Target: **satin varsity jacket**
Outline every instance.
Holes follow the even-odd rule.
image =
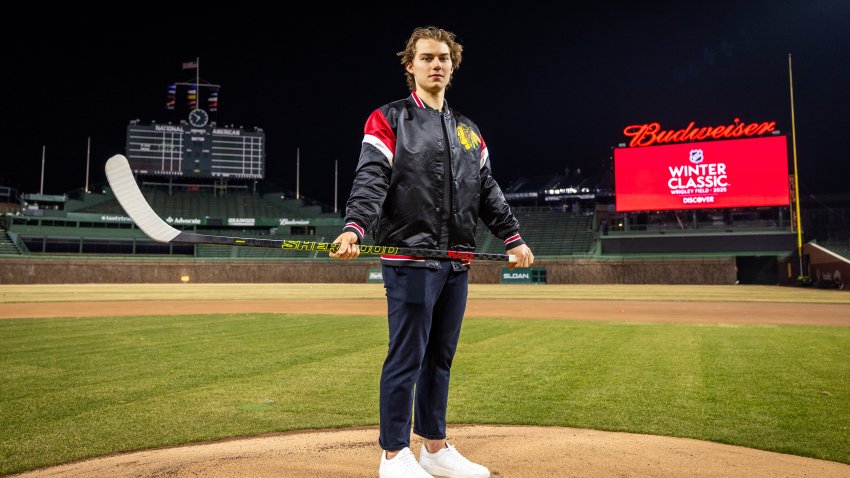
[[[366,122],[360,155],[350,196],[347,202],[344,230],[355,232],[361,244],[368,230],[372,232],[377,245],[433,249],[444,248],[460,251],[474,251],[476,227],[479,219],[509,249],[525,243],[519,233],[519,225],[491,172],[488,150],[478,127],[469,119],[445,105],[442,112],[428,107],[414,92],[407,98],[384,105],[373,112]],[[424,265],[425,261],[422,257],[382,255],[382,263],[388,265]]]

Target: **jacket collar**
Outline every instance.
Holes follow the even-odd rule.
[[[434,111],[436,111],[419,98],[415,91],[412,91],[409,99],[419,108]],[[451,116],[451,111],[448,106],[447,100],[444,99],[443,108],[443,113],[447,116]]]

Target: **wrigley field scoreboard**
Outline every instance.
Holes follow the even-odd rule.
[[[241,128],[225,128],[213,126],[195,126],[185,123],[177,125],[141,125],[131,122],[127,129],[126,155],[133,173],[164,176],[237,179],[263,179],[265,171],[265,135],[261,130],[247,131]]]

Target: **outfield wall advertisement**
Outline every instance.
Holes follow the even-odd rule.
[[[740,139],[644,147],[618,148],[614,151],[616,206],[617,212],[659,210],[771,206],[790,205],[788,170],[787,143],[785,136],[770,136],[750,139]]]

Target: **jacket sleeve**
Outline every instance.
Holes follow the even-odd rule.
[[[378,218],[389,187],[390,179],[395,148],[395,134],[383,112],[379,109],[374,111],[366,122],[360,156],[356,171],[351,193],[347,202],[344,231],[354,232],[358,237],[358,242],[362,243],[366,232],[373,229]]]
[[[505,249],[509,250],[525,243],[519,232],[519,222],[512,213],[508,204],[498,184],[492,176],[488,150],[482,138],[480,155],[480,193],[479,216],[484,223],[497,238],[503,240]]]

